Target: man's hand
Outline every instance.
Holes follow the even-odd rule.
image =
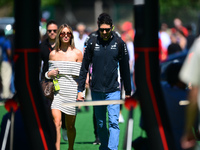
[[[79,92],[78,95],[78,96],[77,100],[82,101],[84,101],[83,92]]]
[[[129,95],[125,95],[125,99],[128,98],[132,97]]]

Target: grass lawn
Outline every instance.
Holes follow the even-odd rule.
[[[89,112],[86,112],[83,106],[81,109],[82,109],[82,112],[79,112],[76,119],[76,131],[77,133],[75,141],[74,149],[77,150],[98,150],[99,145],[93,145],[92,143],[94,142],[95,138],[94,133],[93,122],[92,118],[93,112],[92,106],[89,107]],[[127,126],[128,116],[129,112],[123,105],[122,112],[125,122],[119,124],[120,130],[119,146],[119,150],[124,150],[123,147]],[[138,107],[137,106],[133,113],[134,122],[133,133],[133,140],[139,136],[141,135],[141,130],[139,127],[140,108]],[[68,146],[68,143],[66,142],[61,138],[61,150],[67,150]],[[0,106],[0,123],[1,121],[3,116],[6,112],[4,106]]]

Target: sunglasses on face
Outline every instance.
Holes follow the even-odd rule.
[[[112,29],[110,28],[99,28],[100,33],[101,32],[104,32],[104,29],[107,33],[108,32]]]
[[[68,36],[66,37],[71,37],[72,34],[69,32],[66,33],[64,32],[59,34],[61,35],[59,36],[64,37],[66,35]]]
[[[50,33],[53,31],[55,33],[58,31],[56,30],[46,30]]]

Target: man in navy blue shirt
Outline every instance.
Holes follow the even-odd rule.
[[[93,101],[104,100],[120,100],[120,90],[118,78],[118,65],[120,69],[120,75],[123,80],[126,98],[130,97],[131,91],[130,73],[129,64],[129,60],[128,51],[126,45],[112,30],[114,26],[113,25],[111,17],[107,13],[103,13],[99,15],[97,23],[98,25],[98,30],[96,35],[96,39],[94,42],[94,38],[89,38],[86,43],[86,47],[84,52],[84,56],[80,72],[78,88],[78,99],[83,101],[83,92],[85,88],[85,82],[88,71],[89,65],[92,64],[91,85],[90,83],[92,99]],[[97,129],[98,135],[100,139],[101,144],[99,148],[101,150],[118,150],[119,136],[120,131],[118,123],[120,108],[120,104],[111,104],[107,106],[94,106],[95,113],[97,124]],[[108,134],[106,122],[106,111],[108,111],[109,125],[109,134]],[[118,49],[121,45],[121,50]],[[117,41],[120,40],[120,42]]]

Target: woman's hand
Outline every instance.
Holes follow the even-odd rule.
[[[48,77],[55,78],[59,73],[59,69],[57,68],[55,69],[54,69],[48,72]]]

